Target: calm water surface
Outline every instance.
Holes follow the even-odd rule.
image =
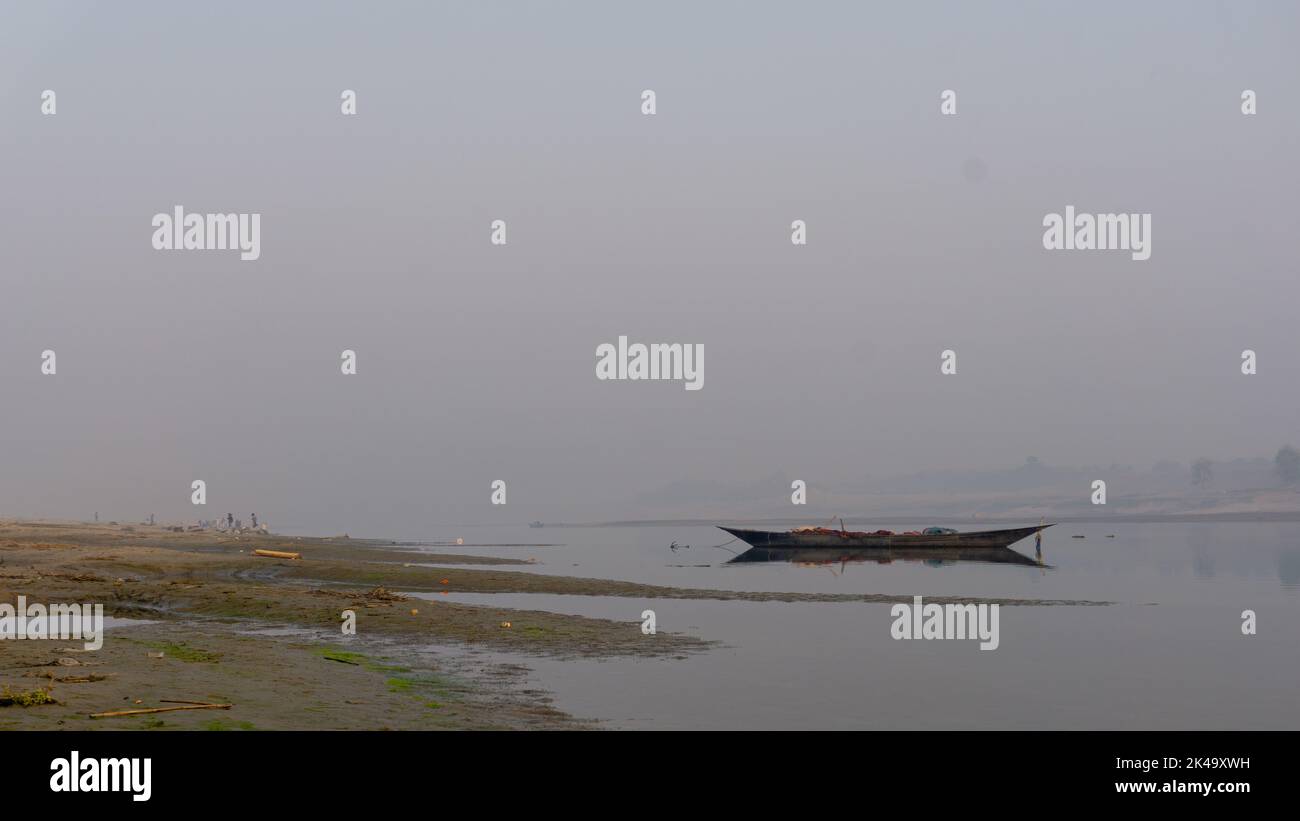
[[[1053,569],[973,564],[725,565],[733,551],[745,548],[721,531],[702,527],[668,526],[589,528],[461,528],[429,539],[465,538],[466,546],[427,549],[536,559],[527,572],[632,580],[651,584],[736,590],[1095,600],[1115,602],[1107,607],[1001,607],[999,648],[982,652],[975,641],[895,641],[888,604],[687,601],[523,594],[442,596],[453,600],[540,609],[634,622],[646,608],[656,611],[658,630],[683,632],[722,643],[713,650],[687,658],[596,661],[525,658],[535,684],[552,691],[558,708],[621,728],[1300,728],[1300,524],[1283,523],[1059,525],[1044,534],[1044,559]],[[1257,612],[1258,635],[1243,636],[1241,613],[1248,608]],[[554,546],[477,547],[482,544],[544,542]],[[901,521],[890,529],[913,529],[918,523]],[[1032,556],[1033,541],[1015,547]],[[669,550],[670,541],[691,549]]]

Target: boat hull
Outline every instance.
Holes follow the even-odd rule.
[[[1042,525],[1031,527],[986,531],[925,535],[909,535],[903,534],[881,535],[866,532],[846,531],[825,531],[813,533],[766,531],[724,527],[719,528],[754,547],[786,549],[905,549],[1004,548],[1052,525]]]
[[[1047,568],[1040,560],[1032,559],[1006,547],[986,547],[864,548],[841,547],[834,548],[807,547],[803,548],[753,547],[726,562],[730,564],[771,563],[786,562],[805,565],[816,564],[828,565],[850,563],[867,563],[888,564],[894,562],[923,562],[933,564],[950,564],[975,563],[1020,565]]]

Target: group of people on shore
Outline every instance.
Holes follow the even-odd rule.
[[[225,517],[214,520],[200,520],[198,524],[199,528],[204,530],[211,529],[221,531],[230,531],[237,532],[245,530],[243,519],[236,519],[232,513],[227,513]],[[266,531],[267,527],[265,523],[259,524],[257,513],[250,514],[251,527],[247,529]]]
[[[197,524],[188,526],[189,530],[212,530],[236,532],[245,531],[243,520],[235,518],[232,513],[227,513],[224,519],[220,517],[214,520],[198,520]],[[251,527],[247,529],[264,533],[269,532],[268,527],[265,523],[259,523],[257,513],[250,514]],[[140,523],[156,527],[156,519],[154,514],[150,514],[148,520]],[[185,526],[168,526],[168,529],[180,531],[187,529]],[[94,522],[99,524],[100,518],[97,510],[94,514]],[[109,524],[117,525],[116,521]]]

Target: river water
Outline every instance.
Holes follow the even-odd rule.
[[[744,546],[714,528],[673,525],[602,527],[470,527],[426,539],[464,539],[464,546],[426,549],[535,559],[524,571],[627,580],[652,584],[732,590],[1108,601],[1109,606],[1001,606],[998,648],[981,651],[977,640],[894,640],[890,604],[642,599],[524,594],[454,594],[440,598],[640,622],[644,609],[655,611],[657,631],[683,632],[720,643],[709,651],[684,658],[595,660],[517,659],[532,669],[531,683],[553,692],[557,708],[619,728],[912,728],[1121,729],[1144,728],[1300,728],[1300,523],[1148,524],[1061,524],[1044,534],[1043,567],[958,563],[862,563],[809,566],[786,563],[739,565],[725,563]],[[1242,613],[1255,611],[1256,635],[1244,635]],[[1032,557],[1032,538],[1015,546]],[[925,523],[899,522],[889,529],[910,529]]]

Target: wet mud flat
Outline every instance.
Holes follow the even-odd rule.
[[[525,667],[501,661],[503,655],[561,658],[680,658],[710,649],[711,643],[697,636],[660,631],[647,636],[636,619],[643,602],[666,598],[762,601],[908,601],[911,597],[749,592],[661,587],[624,581],[553,576],[510,570],[527,560],[411,551],[388,541],[171,531],[161,527],[0,520],[0,602],[101,603],[107,616],[130,621],[106,629],[102,648],[88,652],[75,640],[4,641],[0,646],[0,700],[8,693],[11,706],[0,706],[0,729],[466,729],[583,728],[595,726],[552,709],[547,693],[528,689]],[[631,600],[627,621],[410,597],[402,592],[523,593],[625,597]],[[1000,603],[1031,605],[1103,603],[1012,599]],[[254,556],[257,549],[299,553],[297,560]],[[96,719],[91,714],[127,710],[167,711]],[[228,708],[174,709],[183,702],[232,705]],[[355,636],[342,631],[345,610],[355,614]],[[488,652],[466,656],[465,647]]]

